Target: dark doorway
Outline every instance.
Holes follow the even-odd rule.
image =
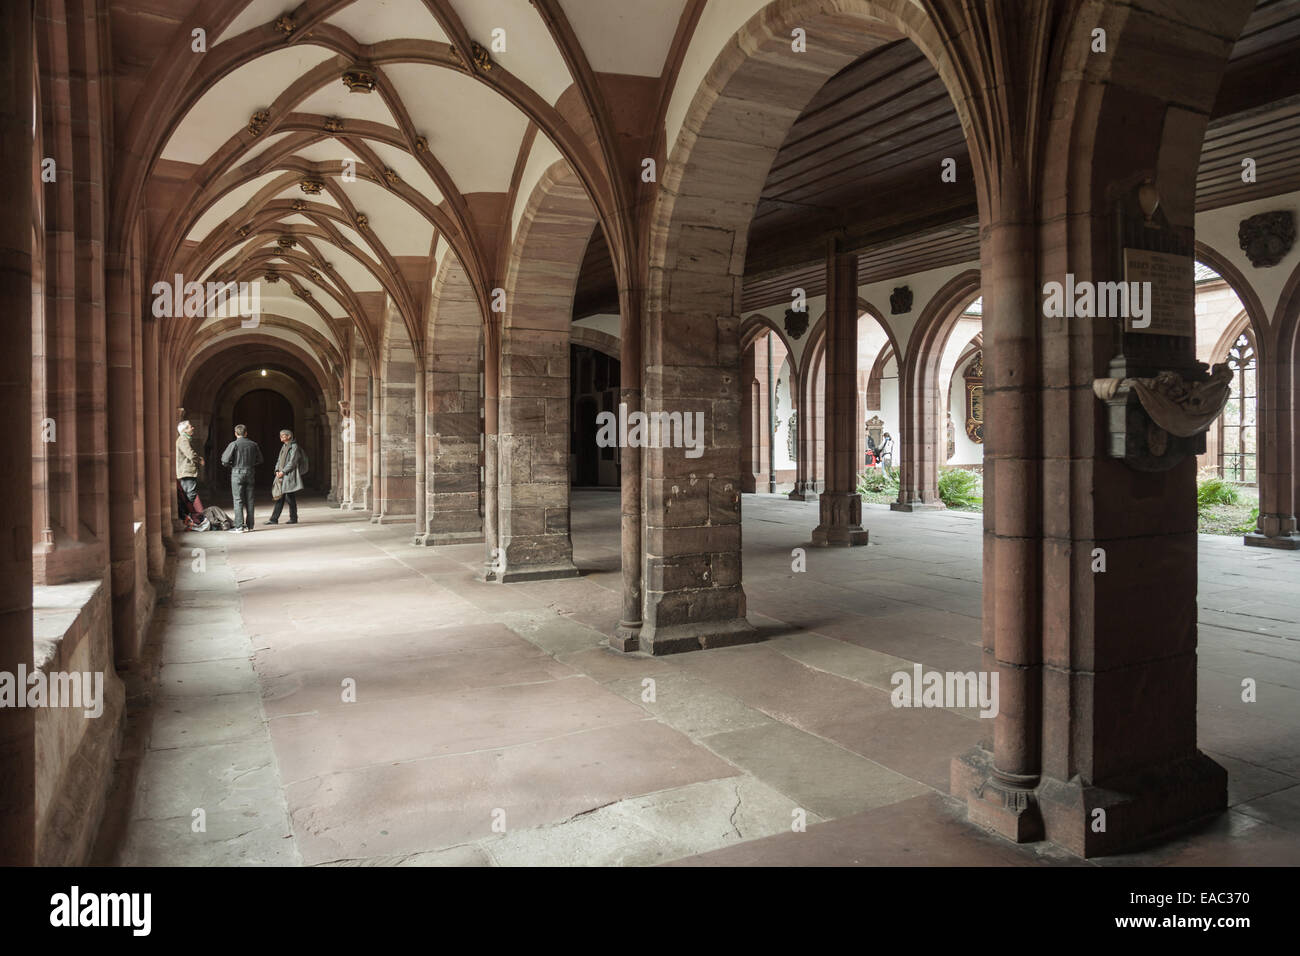
[[[619,399],[619,360],[583,346],[571,345],[570,368],[571,374],[570,391],[572,403],[571,414],[570,476],[572,485],[583,487],[619,487],[619,465],[616,447],[599,447],[596,440],[598,433],[597,417],[602,411],[617,415]]]
[[[292,430],[296,428],[291,404],[282,394],[269,389],[257,389],[247,393],[239,399],[234,408],[234,424],[245,424],[248,429],[248,437],[260,446],[265,463],[257,472],[256,489],[269,491],[274,479],[274,465],[280,449],[279,432],[283,427]]]

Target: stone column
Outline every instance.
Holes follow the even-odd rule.
[[[134,375],[133,304],[130,292],[130,276],[119,261],[109,271],[107,343],[109,514],[114,657],[119,666],[135,657],[139,640],[136,623],[135,515],[134,502],[136,490],[135,448],[137,412]]]
[[[498,442],[498,512],[500,543],[505,555],[504,581],[551,579],[576,576],[569,527],[569,455],[570,433],[569,363],[569,331],[550,328],[554,304],[537,293],[526,302],[513,301],[511,321],[502,336],[500,423]],[[529,321],[535,317],[543,320],[534,327]]]
[[[889,504],[892,511],[907,513],[946,510],[938,494],[939,464],[946,459],[940,448],[939,422],[946,420],[937,376],[932,374],[930,366],[937,367],[939,359],[922,356],[912,362],[898,361],[900,414],[899,443],[899,498]],[[919,335],[914,335],[910,348],[920,349],[925,347]],[[941,354],[943,342],[941,338],[931,346]]]
[[[484,581],[501,581],[504,562],[500,542],[498,518],[498,491],[499,477],[498,442],[500,411],[499,397],[500,379],[500,328],[494,317],[489,317],[485,330],[483,350],[483,424],[484,436],[483,459],[483,520],[485,551]]]
[[[178,400],[176,396],[174,362],[171,349],[164,346],[160,350],[160,364],[157,370],[157,387],[159,395],[159,406],[163,414],[162,439],[159,446],[159,465],[161,497],[161,527],[164,548],[167,553],[176,554],[177,547],[175,537],[176,531],[177,499],[174,461],[177,417]],[[225,446],[219,442],[219,447]]]
[[[427,432],[426,417],[426,376],[423,359],[417,355],[416,359],[414,393],[415,465],[414,504],[415,526],[413,544],[423,544],[427,531],[427,484],[426,457],[427,447],[426,436]]]
[[[161,525],[164,516],[161,507],[163,489],[160,485],[159,444],[166,423],[160,422],[156,381],[159,364],[158,345],[158,322],[147,309],[142,321],[143,340],[144,424],[144,462],[145,466],[147,547],[149,576],[151,580],[160,581],[165,574],[165,551],[163,547]],[[209,474],[213,466],[209,463]]]
[[[341,500],[342,490],[340,468],[339,436],[340,432],[340,416],[337,408],[331,409],[326,408],[323,413],[324,422],[321,447],[329,453],[329,479],[326,499],[336,507]]]
[[[741,410],[740,415],[742,462],[740,478],[742,493],[755,493],[758,489],[762,444],[760,438],[762,432],[759,409],[765,405],[765,394],[758,382],[757,346],[743,348],[741,356],[740,383]]]
[[[1292,354],[1292,343],[1286,340],[1288,296],[1284,290],[1281,303],[1269,329],[1269,341],[1259,343],[1257,368],[1258,408],[1257,473],[1260,509],[1256,531],[1244,535],[1244,543],[1249,546],[1291,550],[1300,549],[1300,533],[1297,529],[1296,475],[1293,466],[1300,435],[1295,433],[1296,417],[1300,412],[1293,405],[1299,371],[1294,364],[1300,357]]]
[[[642,623],[642,451],[640,447],[621,448],[621,561],[623,592],[622,610],[619,623],[609,645],[625,652],[639,649]],[[642,327],[640,303],[644,301],[644,290],[628,289],[621,293],[620,322],[620,402],[631,412],[642,408]]]
[[[370,466],[371,523],[379,523],[382,517],[384,490],[384,479],[382,447],[386,428],[383,392],[379,376],[372,373],[368,380],[368,390],[370,414],[369,444]]]
[[[352,409],[352,378],[350,370],[345,369],[343,391],[344,399],[339,402],[339,436],[337,444],[339,449],[339,478],[341,490],[339,504],[340,510],[352,510],[352,457],[356,423]]]
[[[953,762],[952,791],[967,798],[969,819],[1019,842],[1042,839],[1043,825],[1035,790],[1041,773],[1042,613],[1038,596],[1042,592],[1041,454],[1041,399],[1037,385],[1042,317],[1036,271],[1035,230],[1027,207],[1026,184],[1010,170],[999,186],[1007,217],[986,230],[982,250],[986,355],[985,395],[987,428],[984,448],[983,671],[998,676],[998,713],[993,719],[991,749],[978,749]]]
[[[482,321],[478,300],[464,268],[451,256],[443,264],[436,279],[425,398],[427,410],[425,420],[427,458],[425,546],[483,540],[483,519],[480,513],[480,380]]]
[[[733,258],[733,233],[703,225],[681,227],[672,267],[652,265],[647,296],[644,346],[644,406],[647,416],[675,414],[703,425],[692,448],[664,442],[643,449],[644,516],[644,616],[640,639],[641,650],[656,655],[753,642],[758,635],[746,618],[746,600],[741,577],[741,429],[739,310],[743,263]]]
[[[416,386],[418,361],[400,317],[394,310],[389,319],[391,324],[384,350],[380,392],[381,430],[380,453],[382,473],[382,498],[379,510],[379,521],[384,524],[413,522],[415,517],[416,433],[424,430],[416,415]]]
[[[32,403],[32,213],[33,149],[32,123],[34,33],[29,2],[0,5],[0,34],[5,35],[6,55],[0,59],[0,167],[4,181],[12,186],[0,224],[0,299],[5,317],[0,326],[0,407],[29,411]],[[0,549],[0,671],[16,674],[20,666],[30,673],[33,667],[32,452],[32,430],[21,426],[11,431],[7,453],[0,456],[0,498],[5,502],[0,523],[7,546]],[[0,707],[0,865],[32,865],[35,860],[35,760],[34,711],[29,708]]]
[[[861,527],[861,500],[856,490],[857,467],[855,461],[858,429],[857,368],[857,256],[841,253],[833,247],[828,253],[826,331],[827,355],[826,377],[825,452],[826,486],[819,498],[820,522],[812,534],[812,544],[820,547],[866,545],[869,533]]]

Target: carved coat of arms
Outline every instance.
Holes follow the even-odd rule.
[[[1240,246],[1255,267],[1266,267],[1278,264],[1293,246],[1296,233],[1294,215],[1292,210],[1278,210],[1255,215],[1241,221],[1238,233]]]

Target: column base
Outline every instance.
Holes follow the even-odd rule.
[[[609,646],[616,650],[627,653],[639,651],[640,645],[642,626],[640,621],[633,624],[620,622],[614,634],[609,640]]]
[[[916,501],[910,502],[893,501],[888,505],[891,511],[904,513],[933,512],[947,510],[945,505],[941,501],[931,502]]]
[[[801,482],[796,482],[795,487],[788,493],[789,499],[798,501],[816,500],[823,492],[823,484],[820,480],[812,481],[806,480]]]
[[[857,492],[823,492],[819,497],[820,523],[812,532],[811,543],[817,547],[837,547],[862,546],[868,544],[868,532],[861,527],[861,499]]]
[[[1270,548],[1282,550],[1300,550],[1300,534],[1296,533],[1272,536],[1261,534],[1257,532],[1252,532],[1244,535],[1243,539],[1245,546]]]
[[[383,525],[408,524],[415,524],[415,514],[401,515],[384,514],[372,517],[372,523]]]
[[[561,579],[577,577],[581,574],[575,565],[569,565],[530,567],[515,569],[509,568],[495,577],[502,583],[509,583]]]
[[[992,755],[979,747],[952,761],[951,788],[954,796],[966,795],[969,821],[1020,843],[1044,838],[1085,858],[1132,851],[1178,834],[1227,809],[1227,772],[1199,750],[1191,757],[1107,781],[1104,786],[1083,783],[1077,776],[1066,782],[1045,777],[1032,791],[1009,791],[992,780]]]
[[[869,532],[859,527],[855,528],[847,527],[830,527],[818,526],[812,533],[811,543],[817,547],[840,547],[863,546],[868,544]]]
[[[455,544],[461,544],[484,543],[485,539],[483,532],[450,533],[429,532],[419,533],[415,535],[412,543],[417,546],[430,547]]]
[[[640,636],[640,650],[655,656],[706,649],[754,643],[760,639],[757,629],[744,618],[738,618],[728,621],[713,621],[657,628],[643,624]]]
[[[1044,839],[1044,824],[1037,797],[1033,789],[1010,786],[995,776],[992,754],[979,746],[953,759],[950,770],[950,790],[953,795],[966,800],[968,821],[975,825],[994,832],[1017,843],[1033,842]]]

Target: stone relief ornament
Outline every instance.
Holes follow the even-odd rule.
[[[798,461],[797,453],[798,441],[798,426],[797,422],[798,414],[796,410],[791,415],[788,421],[787,448],[789,459],[793,461]]]
[[[905,314],[911,311],[913,302],[913,292],[909,286],[901,286],[894,289],[890,297],[891,313],[895,315]]]
[[[489,53],[482,45],[475,41],[471,41],[470,48],[472,63],[484,72],[490,71],[493,66]],[[460,50],[453,44],[450,48],[451,55],[459,62],[463,64],[464,60]]]
[[[1296,234],[1294,215],[1292,210],[1278,210],[1255,215],[1241,221],[1238,233],[1240,246],[1255,267],[1266,267],[1278,264],[1293,246]]]
[[[1175,371],[1162,371],[1150,378],[1094,379],[1094,393],[1102,400],[1114,399],[1123,389],[1132,389],[1153,423],[1169,435],[1188,438],[1205,432],[1221,413],[1230,396],[1230,385],[1233,374],[1227,363],[1214,366],[1207,378],[1201,381],[1190,381]]]
[[[374,75],[366,71],[357,69],[345,72],[342,77],[343,82],[351,92],[370,93],[375,89],[376,81]]]
[[[250,134],[254,137],[259,136],[265,129],[269,122],[270,114],[269,109],[263,109],[254,112],[250,118],[247,129]]]
[[[797,340],[806,332],[809,322],[807,311],[797,311],[793,309],[787,309],[785,313],[784,322],[785,329],[792,339]]]

